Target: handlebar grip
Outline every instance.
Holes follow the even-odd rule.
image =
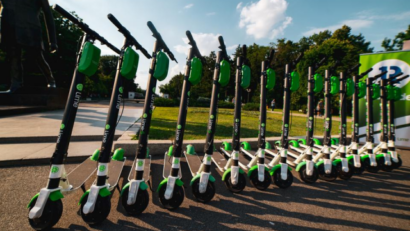
[[[318,68],[320,66],[326,61],[327,57],[325,57],[321,59],[317,64]]]
[[[360,77],[364,77],[365,76],[373,70],[373,68],[370,68],[364,72],[360,74]]]
[[[112,14],[108,14],[107,16],[110,21],[117,27],[119,31],[123,33],[124,28],[125,29],[122,25]]]
[[[351,73],[356,69],[362,65],[359,63],[357,64],[351,68],[347,71],[348,74]]]
[[[375,79],[380,77],[387,73],[389,71],[384,71],[380,73],[379,74],[374,76],[373,78]]]
[[[74,24],[78,24],[79,22],[80,21],[71,14],[57,4],[54,4],[52,8],[64,17],[68,19],[74,23]]]
[[[158,35],[159,35],[159,34],[155,27],[151,21],[149,21],[148,20],[147,25],[151,31],[154,35],[154,37]]]
[[[187,29],[186,34],[187,35],[189,42],[189,44],[193,45],[196,44],[195,40],[194,40],[190,31],[188,30]]]
[[[219,36],[218,39],[220,46],[221,49],[224,49],[225,47],[225,45],[224,40],[222,36]]]
[[[392,81],[396,83],[397,83],[409,77],[410,75],[406,75],[406,76],[401,77],[395,80]]]
[[[275,52],[275,50],[274,49],[270,49],[268,57],[269,60],[272,60],[274,56]]]
[[[393,79],[398,77],[404,74],[402,73],[404,72],[401,72],[389,78]]]

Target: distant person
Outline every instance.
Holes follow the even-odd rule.
[[[274,98],[271,102],[271,111],[274,111],[276,102]]]
[[[322,99],[318,102],[316,109],[317,111],[317,115],[319,116],[323,116],[323,113],[324,103]]]

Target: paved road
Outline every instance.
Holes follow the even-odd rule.
[[[91,227],[84,223],[78,213],[78,201],[82,193],[78,191],[66,196],[63,200],[64,204],[64,212],[60,221],[56,226],[57,230],[226,230],[230,228],[242,230],[410,230],[410,151],[402,152],[404,164],[402,168],[390,173],[383,172],[376,174],[367,173],[353,178],[349,181],[338,180],[332,183],[320,181],[313,185],[306,185],[297,178],[291,188],[284,190],[272,186],[266,191],[259,191],[249,186],[242,194],[234,195],[228,192],[221,181],[219,172],[213,171],[216,180],[217,194],[212,202],[206,205],[195,202],[189,188],[186,188],[187,197],[181,207],[174,211],[169,211],[162,208],[156,193],[150,193],[151,202],[146,211],[138,218],[126,216],[119,202],[119,191],[114,192],[112,200],[112,209],[107,221],[98,226]],[[25,207],[30,199],[39,189],[45,185],[49,170],[49,166],[30,166],[32,167],[0,168],[0,177],[2,184],[0,195],[1,204],[0,211],[0,230],[30,230],[27,219],[28,211]],[[152,163],[153,185],[155,189],[162,179],[162,159],[158,158]],[[187,165],[182,163],[185,184],[188,185],[189,175]],[[129,167],[126,167],[119,185],[124,185]],[[76,164],[69,164],[68,170],[73,168]]]

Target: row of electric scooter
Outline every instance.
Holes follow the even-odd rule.
[[[163,179],[156,190],[161,203],[167,209],[177,209],[183,202],[185,194],[180,167],[180,158],[184,155],[192,175],[190,187],[195,198],[200,202],[209,202],[215,195],[215,179],[211,174],[211,163],[213,162],[222,175],[222,179],[230,192],[237,193],[244,191],[247,176],[252,185],[261,191],[267,189],[272,182],[280,188],[286,188],[292,185],[293,179],[290,166],[294,167],[304,182],[313,184],[318,178],[331,181],[337,178],[348,179],[355,173],[361,173],[365,169],[375,173],[379,168],[388,171],[401,165],[401,160],[394,148],[394,101],[400,99],[400,89],[393,85],[407,77],[391,76],[380,81],[380,85],[374,83],[384,72],[361,81],[371,70],[353,76],[353,80],[347,77],[357,69],[357,65],[345,73],[341,72],[339,78],[332,75],[337,64],[326,70],[324,78],[315,72],[325,59],[308,69],[308,110],[306,139],[289,140],[290,101],[291,93],[299,89],[299,76],[295,69],[303,54],[285,66],[283,119],[281,140],[272,146],[266,140],[266,93],[275,86],[276,76],[271,66],[275,50],[270,50],[262,64],[261,73],[260,118],[258,142],[258,150],[252,151],[248,143],[240,141],[241,109],[242,89],[248,88],[250,84],[251,72],[245,44],[236,60],[235,91],[235,104],[232,143],[224,142],[220,148],[214,145],[218,107],[218,97],[221,87],[229,85],[231,65],[222,36],[219,36],[220,49],[217,53],[214,71],[211,102],[204,151],[198,154],[191,145],[183,146],[183,138],[186,121],[190,88],[201,81],[202,69],[205,62],[190,32],[186,31],[190,46],[185,71],[175,138],[173,144],[164,155]],[[36,231],[51,228],[59,221],[63,210],[62,198],[64,193],[69,193],[81,188],[84,193],[79,202],[81,215],[84,221],[89,224],[98,224],[106,219],[111,209],[111,196],[113,189],[118,188],[118,182],[126,160],[122,148],[112,151],[115,129],[119,121],[119,113],[122,100],[122,78],[133,79],[138,67],[139,56],[132,47],[151,59],[147,87],[136,156],[128,177],[128,182],[121,190],[121,203],[128,215],[139,215],[146,209],[149,203],[148,185],[150,178],[151,157],[149,153],[148,140],[152,114],[154,109],[154,97],[157,82],[163,80],[168,76],[169,60],[177,61],[152,23],[147,22],[155,40],[152,55],[147,52],[130,33],[113,15],[109,14],[108,18],[125,37],[122,48],[118,49],[93,30],[59,6],[54,4],[54,9],[84,31],[81,47],[77,54],[77,62],[54,154],[51,159],[51,166],[47,187],[43,188],[32,199],[29,204],[29,223]],[[92,44],[96,40],[107,46],[119,55],[118,64],[101,147],[91,156],[69,173],[65,171],[64,164],[77,111],[85,77],[95,74],[99,64],[100,50]],[[313,137],[314,121],[314,94],[324,89],[325,101],[325,132],[323,145]],[[373,149],[373,100],[381,96],[382,116],[382,136],[380,145]],[[340,103],[341,132],[339,140],[330,137],[332,125],[330,105],[331,96],[339,93]],[[359,150],[358,109],[358,100],[366,95],[367,104],[367,123],[366,144]],[[351,145],[347,145],[346,132],[346,98],[353,95],[353,133]],[[87,190],[84,183],[96,174],[92,186]]]

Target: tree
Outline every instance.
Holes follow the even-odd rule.
[[[406,40],[410,40],[410,25],[409,25],[406,31],[398,33],[393,40],[388,38],[385,38],[382,43],[381,45],[385,50],[386,51],[402,50],[403,46],[403,42]]]

